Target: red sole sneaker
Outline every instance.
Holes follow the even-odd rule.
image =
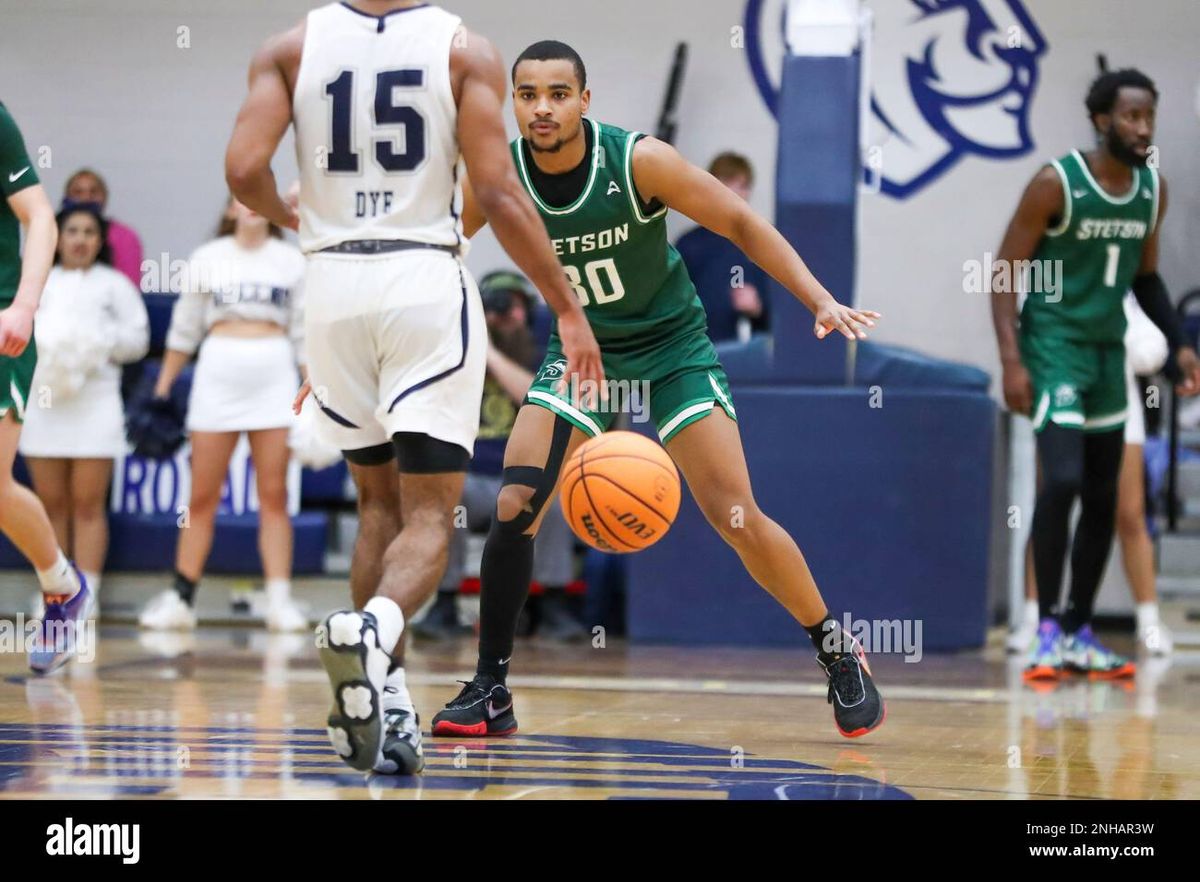
[[[431,732],[432,736],[439,736],[502,737],[516,734],[518,730],[517,725],[507,729],[489,731],[487,722],[470,725],[463,725],[445,721],[440,721],[433,724]]]
[[[837,726],[838,732],[843,736],[847,738],[858,738],[878,729],[883,724],[886,719],[887,713],[887,705],[884,701],[882,713],[878,721],[871,726],[861,728],[848,732]]]

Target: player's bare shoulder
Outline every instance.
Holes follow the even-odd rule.
[[[477,78],[486,82],[498,82],[503,84],[505,75],[503,58],[499,51],[489,39],[468,29],[465,25],[460,25],[453,38],[450,51],[450,65],[451,81],[455,103],[460,103],[463,83],[469,78]]]
[[[1062,178],[1053,165],[1048,164],[1044,166],[1036,173],[1027,186],[1024,198],[1034,201],[1041,207],[1057,211],[1064,207],[1065,194],[1062,183]]]
[[[295,86],[298,78],[307,28],[306,17],[287,30],[268,37],[256,52],[252,64],[252,70],[257,70],[267,67],[274,67],[281,73],[287,84],[289,94],[294,94]]]

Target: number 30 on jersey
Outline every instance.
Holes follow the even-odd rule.
[[[583,272],[576,266],[563,264],[569,282],[582,306],[586,307],[592,303],[600,305],[622,299],[625,294],[625,288],[621,280],[613,258],[587,263],[583,268]]]

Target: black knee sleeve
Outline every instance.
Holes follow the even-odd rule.
[[[350,463],[361,466],[378,466],[391,462],[395,457],[395,451],[393,446],[389,441],[385,443],[366,448],[342,451],[344,458]]]
[[[522,466],[505,468],[501,486],[527,486],[534,491],[527,507],[511,519],[503,520],[495,512],[488,534],[481,563],[480,629],[478,671],[503,681],[512,652],[518,617],[527,597],[532,576],[534,554],[533,537],[527,533],[554,489],[572,430],[571,424],[559,417],[556,422],[545,468]]]
[[[402,432],[394,434],[392,440],[399,471],[406,474],[431,474],[465,472],[470,462],[471,453],[459,445],[419,433]]]

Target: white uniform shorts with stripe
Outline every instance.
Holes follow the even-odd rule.
[[[424,248],[377,255],[309,254],[306,281],[305,319],[309,372],[314,396],[324,416],[316,422],[321,440],[347,452],[387,444],[396,433],[419,433],[460,446],[472,453],[478,428],[486,364],[487,330],[480,296],[473,278],[459,260],[450,254]]]

